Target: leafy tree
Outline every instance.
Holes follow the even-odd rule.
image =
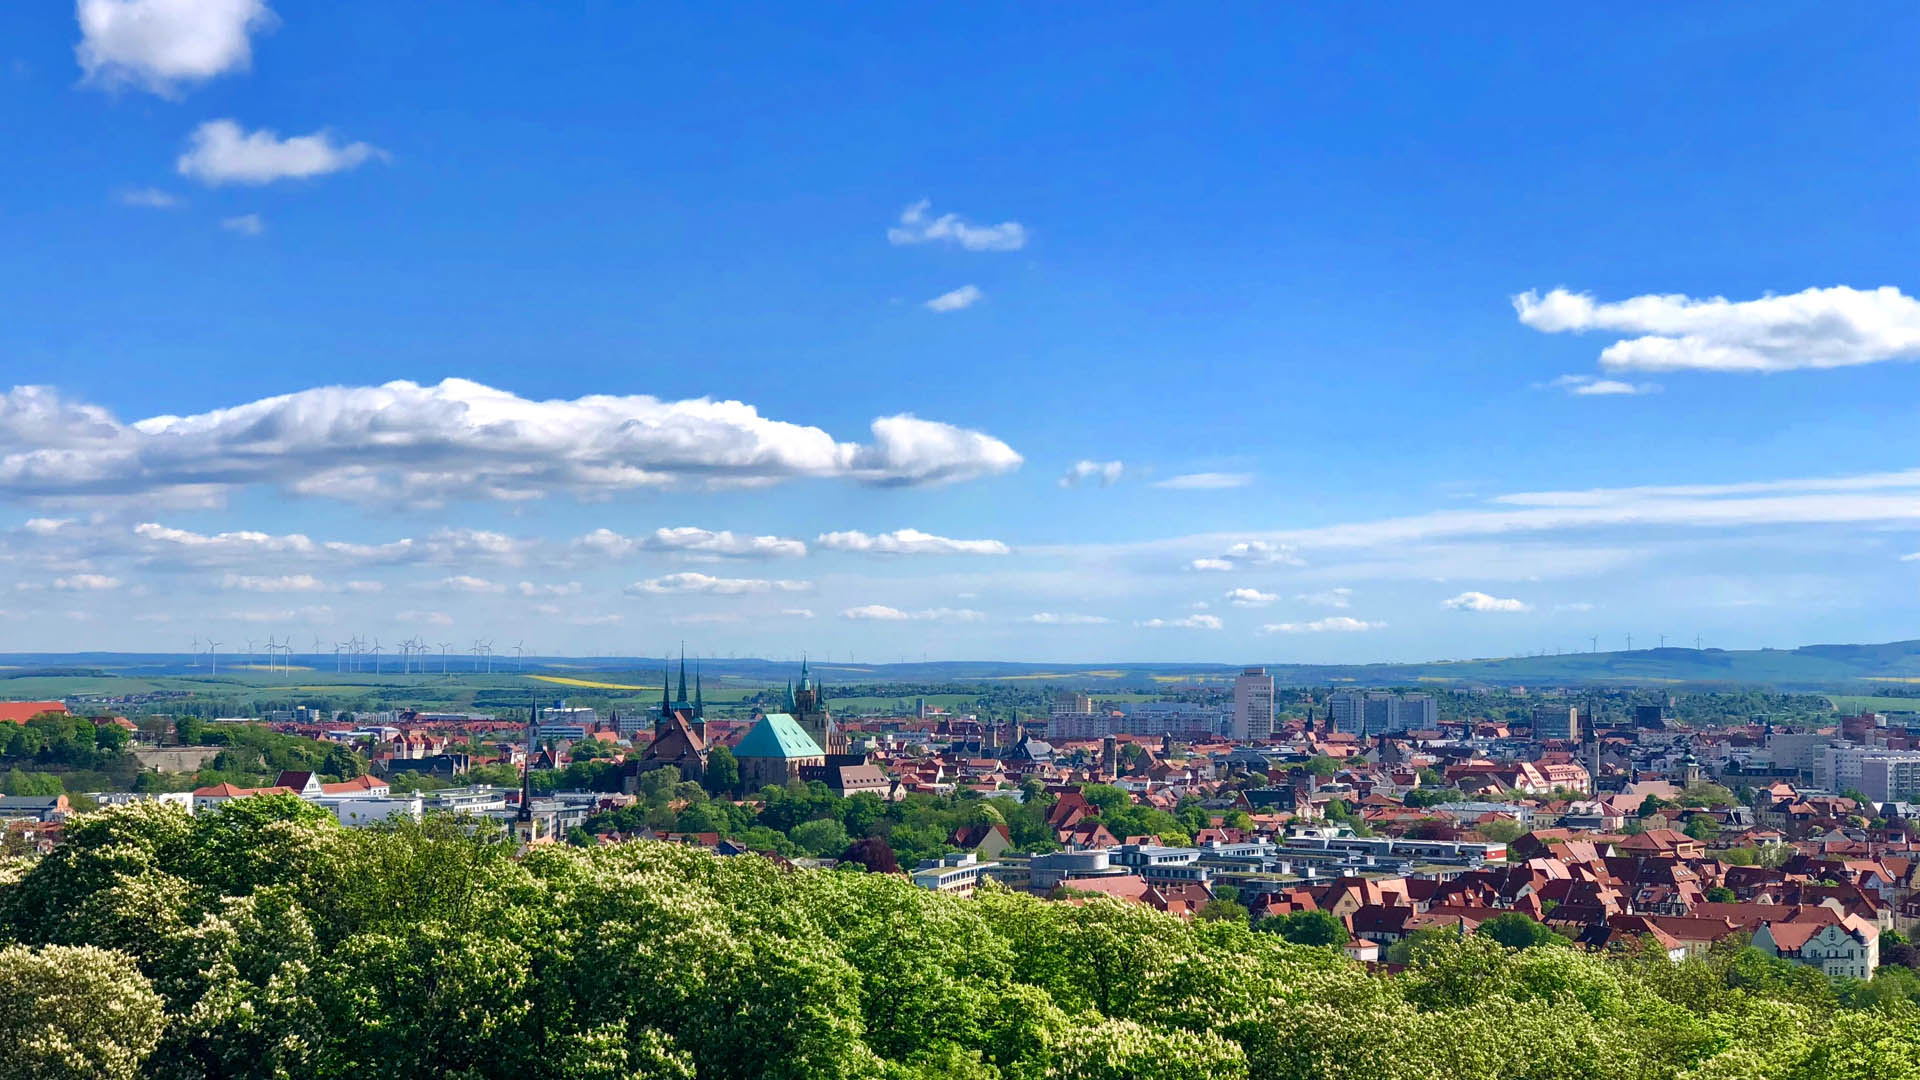
[[[1724,886],[1711,886],[1705,892],[1705,897],[1708,902],[1717,903],[1732,903],[1737,901],[1737,897],[1733,890]]]
[[[1477,826],[1476,831],[1489,842],[1504,844],[1514,842],[1525,830],[1516,820],[1500,818]]]
[[[1481,923],[1475,932],[1512,949],[1523,949],[1552,944],[1566,944],[1566,940],[1542,924],[1520,912],[1505,912]]]
[[[1201,906],[1196,915],[1201,919],[1207,921],[1245,923],[1249,921],[1249,911],[1245,906],[1233,900],[1216,897]]]
[[[723,745],[716,745],[709,750],[702,781],[708,790],[717,797],[729,795],[736,791],[740,784],[740,772],[738,762],[730,748]]]
[[[1345,945],[1350,935],[1343,921],[1326,911],[1314,910],[1289,913],[1285,915],[1268,917],[1259,923],[1258,929],[1276,934],[1288,941],[1298,945],[1319,946]]]
[[[1694,839],[1704,843],[1712,841],[1720,835],[1721,829],[1717,820],[1705,814],[1696,814],[1689,819],[1684,830],[1685,834]]]
[[[901,868],[891,848],[882,838],[870,836],[854,841],[839,857],[843,863],[853,863],[863,866],[868,872],[890,874],[899,873]]]
[[[822,819],[803,823],[790,831],[789,836],[793,843],[809,854],[822,857],[839,853],[849,847],[849,838],[845,828],[836,820]]]
[[[37,948],[15,945],[0,949],[0,1080],[117,1080],[134,1077],[159,1040],[163,1028],[162,1001],[131,959],[122,954],[89,946],[71,947],[52,945]]]
[[[0,782],[0,788],[6,795],[21,796],[49,796],[62,794],[65,790],[63,781],[59,775],[43,772],[27,772],[16,768],[8,771]]]

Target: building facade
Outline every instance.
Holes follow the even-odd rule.
[[[1247,667],[1235,680],[1231,736],[1240,741],[1253,741],[1269,737],[1272,733],[1275,701],[1275,683],[1264,667]]]

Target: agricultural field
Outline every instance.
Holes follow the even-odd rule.
[[[1826,695],[1840,713],[1855,716],[1861,712],[1909,712],[1920,711],[1920,697],[1906,697],[1863,695]]]

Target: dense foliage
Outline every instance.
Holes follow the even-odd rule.
[[[526,855],[446,820],[389,831],[349,831],[292,797],[239,800],[196,818],[148,803],[85,816],[72,823],[65,846],[36,862],[0,863],[0,1016],[0,1076],[617,1078],[1188,1078],[1209,1080],[1372,1077],[1866,1080],[1920,1075],[1920,1019],[1905,996],[1848,1002],[1819,974],[1738,950],[1676,965],[1660,954],[1591,955],[1569,947],[1512,949],[1489,937],[1424,937],[1398,977],[1372,976],[1331,949],[1299,945],[1233,921],[1183,920],[1103,899],[1057,904],[991,889],[971,900],[919,891],[899,876],[851,871],[784,871],[757,857],[723,858],[663,843],[538,848]]]

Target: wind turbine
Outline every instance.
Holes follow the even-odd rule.
[[[447,642],[438,643],[442,651],[442,673],[444,677],[448,674],[448,652],[452,643]]]
[[[373,641],[371,652],[375,666],[375,672],[377,675],[380,671],[380,658],[383,648],[380,644],[379,640],[376,635]]]
[[[246,639],[248,650],[248,666],[251,667],[255,665],[255,639]]]
[[[208,649],[212,673],[217,675],[217,646],[222,643],[210,639],[208,643]]]
[[[192,661],[191,666],[197,669],[199,666],[199,658],[200,648],[197,636],[192,642]]]
[[[516,669],[522,669],[524,666],[523,662],[524,658],[524,640],[516,643],[513,648],[516,655]]]

